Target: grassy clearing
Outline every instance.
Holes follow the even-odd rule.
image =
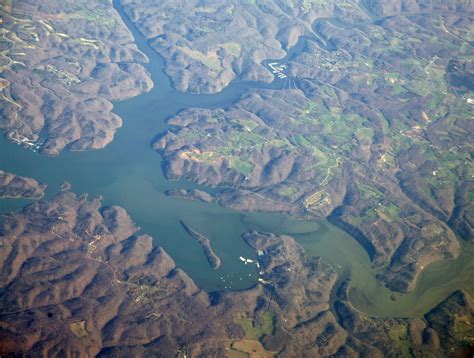
[[[237,157],[233,157],[229,159],[229,164],[231,168],[244,175],[248,177],[252,174],[254,167],[254,165],[250,162],[241,159],[241,158]]]
[[[265,312],[260,314],[258,318],[254,319],[242,317],[234,320],[237,324],[241,325],[245,332],[246,339],[254,340],[258,341],[259,340],[266,335],[270,335],[273,331],[274,325],[274,321],[275,315],[269,312]]]
[[[334,164],[328,157],[331,155],[340,154],[351,145],[352,139],[358,138],[371,144],[373,139],[373,131],[366,119],[354,113],[346,113],[339,107],[328,107],[323,100],[316,100],[314,101],[309,101],[307,107],[299,113],[298,117],[293,119],[296,125],[315,125],[319,127],[319,132],[317,136],[309,136],[295,135],[291,137],[293,142],[298,145],[302,145],[310,148],[314,156],[319,160],[318,167],[327,167]],[[331,99],[335,94],[327,90],[325,93]]]
[[[68,19],[84,19],[95,24],[101,24],[105,26],[109,29],[114,28],[116,24],[115,19],[107,14],[102,13],[90,10],[82,6],[78,6],[74,8],[72,13],[65,14]]]
[[[379,190],[377,188],[360,183],[356,183],[360,194],[364,199],[373,199],[380,200],[384,198],[384,194]]]
[[[304,203],[304,206],[309,209],[311,207],[320,207],[325,205],[329,205],[331,202],[331,196],[325,191],[318,191],[306,199]]]
[[[216,161],[216,153],[214,152],[199,152],[195,151],[197,152],[182,152],[186,154],[182,157],[188,157],[192,160],[209,164],[214,164]]]
[[[80,321],[69,324],[70,330],[78,337],[85,337],[89,335],[89,334],[86,329],[86,321]]]
[[[238,340],[231,343],[230,348],[231,348],[230,352],[229,357],[234,358],[269,358],[274,357],[274,354],[265,350],[260,342],[252,340]]]
[[[390,204],[386,206],[380,206],[375,209],[377,214],[379,218],[389,223],[398,220],[400,217],[400,209],[395,205],[391,203],[392,204]]]
[[[395,325],[391,327],[389,332],[389,336],[402,351],[404,357],[413,357],[411,347],[411,343],[408,336],[408,330],[406,325],[400,325]]]
[[[241,45],[235,42],[230,42],[222,44],[219,46],[225,49],[231,54],[235,57],[240,57],[241,53]]]
[[[292,186],[286,186],[282,188],[281,188],[278,192],[279,195],[283,196],[290,197],[294,195],[298,192],[298,189]]]
[[[183,53],[196,61],[201,63],[210,69],[216,71],[221,71],[222,69],[221,63],[219,57],[215,51],[209,51],[205,53],[199,51],[184,47],[179,47],[178,45],[178,49]]]

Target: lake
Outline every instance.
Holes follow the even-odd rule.
[[[199,188],[213,193],[222,189],[204,188],[186,181],[169,181],[164,178],[161,168],[161,157],[150,147],[154,137],[167,129],[166,119],[183,109],[193,107],[216,108],[229,106],[248,90],[256,88],[278,88],[279,83],[266,84],[236,80],[220,93],[211,95],[183,94],[175,91],[164,71],[163,59],[147,45],[146,40],[126,17],[116,1],[115,6],[132,32],[138,47],[151,60],[147,67],[155,86],[150,92],[125,101],[114,103],[114,110],[123,120],[123,126],[117,132],[113,142],[103,149],[85,152],[64,152],[56,157],[45,157],[9,142],[4,137],[0,139],[0,169],[24,176],[31,177],[48,184],[46,199],[58,193],[62,182],[69,181],[72,192],[103,196],[103,206],[116,205],[125,208],[136,224],[141,227],[141,233],[153,236],[155,244],[163,247],[183,270],[187,272],[200,287],[209,292],[217,290],[241,290],[255,285],[257,281],[257,269],[255,265],[244,265],[239,256],[255,259],[255,254],[241,238],[241,234],[250,230],[259,230],[294,236],[310,256],[320,256],[337,270],[340,279],[351,278],[350,299],[356,308],[370,315],[397,317],[419,317],[458,288],[474,293],[473,257],[474,247],[463,243],[463,254],[456,260],[438,262],[427,267],[418,279],[416,289],[408,294],[394,294],[377,281],[368,256],[361,246],[348,234],[324,220],[297,220],[286,215],[232,211],[216,205],[169,197],[164,194],[165,190],[181,188]],[[198,243],[188,236],[180,224],[182,220],[211,240],[214,251],[223,261],[218,271],[211,269]],[[1,199],[0,212],[17,211],[31,201],[20,199]]]

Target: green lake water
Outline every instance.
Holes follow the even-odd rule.
[[[198,185],[185,181],[169,181],[164,178],[161,168],[161,158],[151,147],[152,138],[167,129],[165,120],[183,109],[193,107],[216,108],[229,106],[248,89],[259,87],[276,87],[278,83],[267,85],[253,82],[235,81],[218,95],[192,95],[175,92],[163,71],[163,60],[150,48],[145,40],[124,15],[120,7],[115,4],[135,38],[138,46],[151,60],[147,68],[153,77],[154,88],[151,92],[114,104],[114,112],[122,117],[124,126],[117,131],[114,141],[104,149],[85,152],[65,152],[56,157],[45,157],[9,142],[5,138],[0,139],[0,169],[24,176],[31,177],[48,184],[46,199],[59,192],[60,185],[64,180],[72,184],[72,192],[103,196],[103,206],[116,205],[124,207],[136,224],[141,227],[140,233],[148,234],[173,257],[177,264],[192,277],[199,286],[209,292],[228,289],[243,289],[256,285],[258,269],[253,265],[244,265],[239,256],[256,259],[255,254],[241,239],[241,234],[252,229],[291,235],[299,241],[309,256],[320,256],[334,267],[341,278],[351,278],[351,302],[361,311],[375,316],[419,317],[458,288],[474,293],[473,257],[474,248],[466,244],[460,259],[435,263],[427,267],[420,276],[415,290],[408,294],[395,294],[396,300],[391,299],[392,293],[377,281],[367,253],[351,236],[326,221],[302,221],[283,215],[231,211],[214,204],[167,197],[163,192],[175,188],[198,188]],[[198,243],[188,236],[180,225],[180,219],[209,238],[216,253],[223,261],[219,270],[211,270]],[[31,201],[15,199],[1,199],[0,212],[17,211]],[[208,191],[220,190],[203,188]]]

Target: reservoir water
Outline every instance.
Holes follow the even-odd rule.
[[[123,127],[118,130],[113,142],[103,149],[86,152],[65,152],[56,157],[45,157],[9,142],[4,138],[0,139],[0,169],[20,175],[34,178],[48,185],[46,199],[57,193],[63,180],[72,184],[72,192],[103,196],[103,206],[116,205],[124,207],[136,224],[142,228],[140,232],[153,236],[156,245],[162,246],[183,270],[187,272],[199,286],[207,291],[249,288],[257,282],[257,268],[253,265],[244,265],[239,256],[255,258],[255,253],[241,240],[241,234],[250,230],[259,230],[294,236],[305,249],[308,256],[318,255],[335,268],[340,278],[351,278],[351,301],[356,308],[370,315],[398,317],[420,317],[455,290],[463,289],[474,295],[474,259],[474,246],[463,243],[463,254],[456,260],[438,262],[427,267],[419,277],[415,290],[407,294],[394,294],[377,281],[367,253],[351,236],[324,220],[302,221],[283,215],[231,211],[214,204],[167,197],[163,192],[176,188],[198,188],[196,184],[185,181],[167,181],[162,174],[160,156],[150,147],[154,136],[168,129],[165,120],[183,109],[193,107],[215,108],[229,106],[247,90],[258,87],[276,87],[275,83],[269,85],[235,80],[222,93],[211,95],[194,95],[175,92],[163,70],[164,64],[161,57],[149,47],[146,41],[124,14],[120,6],[114,3],[135,38],[138,47],[151,61],[146,67],[152,76],[154,88],[148,93],[114,104],[114,110],[123,120]],[[211,240],[215,252],[223,261],[219,270],[211,270],[198,243],[188,236],[180,224],[181,219]],[[31,201],[16,199],[1,199],[0,212],[17,211]],[[219,189],[204,188],[207,192]]]

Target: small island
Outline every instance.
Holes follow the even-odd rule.
[[[182,226],[188,234],[200,244],[210,266],[214,269],[218,269],[221,265],[221,261],[219,257],[215,253],[211,247],[210,240],[201,234],[190,227],[182,221],[180,221]]]
[[[69,191],[71,188],[71,184],[67,181],[63,181],[63,182],[60,187],[60,190],[63,191]]]

